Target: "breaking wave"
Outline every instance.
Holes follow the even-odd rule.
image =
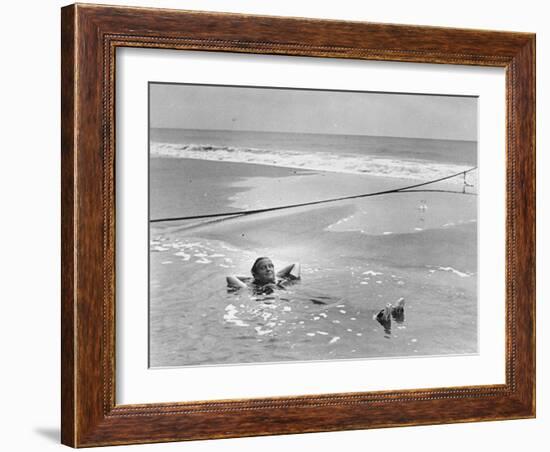
[[[180,158],[265,165],[298,169],[378,176],[429,181],[470,169],[469,166],[447,163],[439,163],[422,160],[387,158],[377,156],[352,153],[347,153],[283,150],[276,151],[256,148],[223,146],[203,144],[176,144],[157,142],[151,142],[150,151],[152,156],[159,157]],[[468,174],[468,183],[475,183],[473,174]],[[455,178],[451,182],[463,184],[462,178]]]

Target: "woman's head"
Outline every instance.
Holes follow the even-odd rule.
[[[272,283],[276,282],[276,278],[275,273],[274,266],[271,260],[267,257],[258,257],[251,268],[251,272],[254,278],[255,282],[262,284]]]

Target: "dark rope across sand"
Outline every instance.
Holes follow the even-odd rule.
[[[462,175],[465,177],[466,174],[477,169],[477,166],[451,175],[428,181],[394,189],[380,191],[348,196],[308,202],[260,209],[256,209],[244,211],[239,211],[190,216],[152,219],[150,223],[166,222],[208,218],[223,217],[239,215],[238,216],[255,214],[280,210],[328,203],[346,200],[377,196],[387,194],[414,191],[419,191],[414,189],[446,180]],[[464,191],[458,193],[467,194],[471,194]]]

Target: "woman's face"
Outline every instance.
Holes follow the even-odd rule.
[[[274,265],[270,259],[262,259],[256,266],[254,277],[256,281],[262,283],[266,283],[275,282],[275,276]]]

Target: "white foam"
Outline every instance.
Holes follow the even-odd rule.
[[[260,335],[260,336],[268,334],[272,332],[272,330],[262,330],[261,327],[255,327],[255,329],[258,335]]]
[[[446,271],[451,272],[461,277],[470,277],[473,275],[472,273],[462,272],[455,269],[451,267],[438,267],[438,269],[442,271]]]
[[[291,150],[278,150],[274,151],[255,148],[234,147],[205,144],[177,144],[157,142],[151,142],[151,155],[159,157],[182,158],[226,162],[248,163],[273,166],[320,171],[390,177],[428,181],[469,170],[469,166],[455,164],[430,162],[423,160],[387,158],[369,155],[345,153],[315,152],[307,152]],[[457,184],[463,184],[463,179],[457,177],[448,181]],[[475,180],[475,175],[470,178]]]
[[[381,272],[377,272],[370,270],[364,272],[361,274],[366,275],[373,275],[371,276],[383,275],[383,273]]]
[[[174,255],[182,258],[182,260],[187,261],[189,260],[191,256],[188,254],[182,251],[180,252],[178,252],[174,253]]]
[[[225,307],[226,312],[223,317],[224,317],[224,319],[227,323],[231,323],[237,326],[245,327],[249,325],[237,317],[238,312],[235,306],[231,304],[230,304]]]

